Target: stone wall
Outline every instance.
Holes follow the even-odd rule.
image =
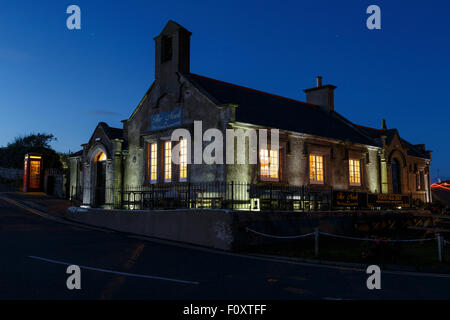
[[[349,216],[343,217],[335,214],[307,215],[276,212],[272,213],[236,212],[228,210],[217,210],[193,209],[141,211],[111,210],[73,207],[68,209],[65,217],[70,220],[123,232],[169,240],[188,243],[230,251],[244,249],[250,246],[263,245],[277,242],[280,239],[267,238],[256,235],[247,231],[247,227],[267,234],[284,236],[310,233],[316,228],[320,228],[320,231],[338,234],[352,234],[356,218]]]
[[[5,179],[12,180],[23,180],[24,170],[22,169],[10,168],[6,168],[0,167],[0,177]]]
[[[90,209],[70,207],[66,213],[66,217],[71,220],[123,232],[188,243],[225,250],[231,250],[233,241],[232,226],[232,213],[219,210],[205,210],[201,211],[197,210],[147,211],[137,211]]]

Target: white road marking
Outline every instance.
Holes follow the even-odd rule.
[[[136,274],[105,269],[85,266],[77,265],[82,269],[83,269],[102,272],[106,273],[110,273],[120,275],[129,276],[148,279],[152,279],[168,281],[189,284],[197,285],[201,282],[194,281],[191,281],[162,277],[147,275]],[[34,256],[28,256],[29,258],[47,262],[52,263],[64,265],[75,265],[77,264],[60,261]]]

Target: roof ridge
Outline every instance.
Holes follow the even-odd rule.
[[[254,92],[271,96],[278,98],[280,98],[294,102],[314,107],[319,108],[317,105],[298,100],[271,93],[252,88],[247,87],[240,85],[235,84],[228,82],[223,81],[193,73],[189,73],[188,75],[190,75],[217,82],[223,84],[236,87]]]
[[[378,131],[381,132],[385,130],[382,129],[378,129],[366,126],[360,125],[361,124],[356,124],[354,125],[362,128]]]
[[[335,115],[339,120],[343,122],[349,127],[350,127],[361,135],[373,142],[374,142],[374,138],[370,136],[367,132],[363,131],[360,127],[364,127],[354,123],[339,113],[335,111],[333,111],[333,115]]]
[[[98,126],[101,126],[108,129],[122,130],[123,132],[123,128],[118,128],[109,126],[106,122],[102,121],[98,123]]]

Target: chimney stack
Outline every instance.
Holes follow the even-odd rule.
[[[307,103],[318,105],[320,107],[325,111],[330,112],[334,111],[334,90],[338,87],[331,85],[322,85],[322,76],[316,76],[316,87],[308,89],[303,90],[306,94],[306,99]]]
[[[322,78],[321,76],[317,76],[316,79],[316,87],[318,88],[322,86]]]
[[[386,121],[385,119],[382,119],[382,130],[387,130]]]

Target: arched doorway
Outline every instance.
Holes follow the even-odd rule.
[[[400,194],[402,193],[401,188],[401,167],[399,162],[397,159],[393,159],[391,164],[392,176],[392,183],[393,193],[396,194]]]
[[[95,196],[94,203],[97,207],[105,204],[106,182],[106,160],[107,158],[105,153],[100,151],[94,158],[95,178]]]

